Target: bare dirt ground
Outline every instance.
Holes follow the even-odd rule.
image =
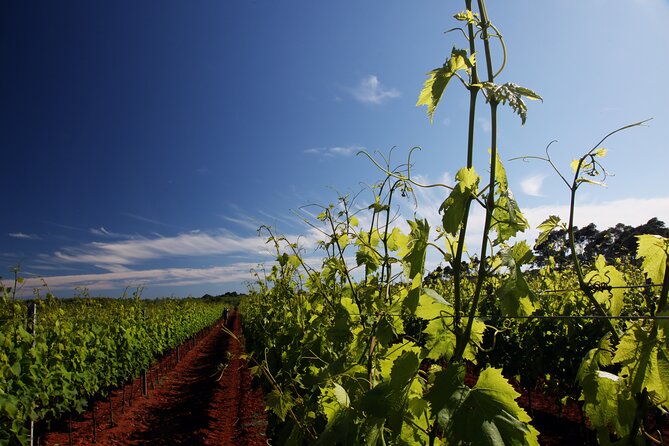
[[[51,446],[62,445],[190,445],[199,446],[228,445],[266,445],[267,418],[262,390],[259,386],[255,386],[245,361],[239,357],[244,351],[243,345],[225,334],[220,323],[198,336],[199,341],[186,352],[184,347],[180,352],[181,359],[177,364],[175,351],[165,357],[148,375],[148,397],[141,396],[141,384],[139,379],[112,393],[110,410],[110,399],[98,401],[94,409],[71,421],[65,420],[48,433],[41,443]],[[240,317],[232,311],[227,326],[242,340]],[[95,440],[93,437],[95,423]]]

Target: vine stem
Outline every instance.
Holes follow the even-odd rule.
[[[469,199],[466,204],[457,244],[455,259],[453,263],[454,285],[454,311],[455,315],[454,326],[454,330],[456,337],[456,344],[459,345],[467,342],[461,331],[462,295],[461,283],[462,277],[462,261],[471,203]],[[475,128],[476,106],[479,87],[469,86],[470,98],[468,124],[467,168],[473,168],[473,156],[474,148]],[[476,49],[475,40],[475,33],[473,23],[468,23],[467,28],[470,54],[475,54]],[[479,84],[477,64],[473,65],[471,75],[471,83],[475,85]],[[472,6],[472,0],[465,0],[467,10],[471,10]]]
[[[579,159],[571,189],[569,222],[568,226],[569,242],[572,258],[580,287],[585,294],[590,304],[594,306],[597,312],[603,316],[607,315],[606,311],[596,299],[590,287],[585,281],[581,265],[576,252],[574,232],[574,224],[575,204],[576,192],[580,183],[578,181],[580,170],[583,162],[587,156],[586,155]],[[619,342],[620,338],[615,327],[612,320],[607,319],[607,324],[612,337],[615,342]],[[592,152],[593,148],[589,153]]]
[[[456,336],[456,347],[452,360],[459,361],[463,358],[465,350],[470,338],[474,319],[477,309],[485,276],[486,262],[486,254],[494,207],[497,157],[497,112],[498,102],[495,97],[490,97],[489,101],[491,117],[491,145],[489,183],[486,204],[486,214],[480,252],[481,260],[479,266],[475,292],[466,326],[462,336]],[[492,82],[496,75],[493,71],[488,29],[490,24],[484,0],[477,0],[479,10],[481,17],[481,36],[484,46],[488,81]]]

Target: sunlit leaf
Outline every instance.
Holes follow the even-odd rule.
[[[466,10],[461,12],[454,15],[454,18],[459,21],[463,21],[468,23],[469,24],[473,24],[478,22],[478,14],[474,13],[470,10]]]
[[[596,291],[593,293],[598,302],[603,305],[613,316],[619,316],[622,310],[624,301],[624,290],[623,288],[626,284],[623,274],[611,265],[607,265],[604,256],[599,255],[595,262],[595,270],[589,272],[584,278],[587,283],[595,287],[598,285],[612,287],[610,290]]]
[[[536,228],[540,231],[540,234],[536,240],[535,247],[541,244],[547,240],[550,234],[561,222],[560,217],[552,215],[547,219],[545,220]]]
[[[669,239],[656,235],[640,235],[636,237],[638,242],[637,258],[643,258],[642,268],[654,284],[661,284],[664,280],[667,258],[669,254]]]
[[[416,309],[421,291],[424,268],[429,232],[429,225],[427,220],[416,219],[415,221],[408,221],[411,231],[407,245],[409,250],[407,254],[402,258],[405,266],[405,273],[411,282],[409,294],[405,300],[404,305],[413,313]]]
[[[506,241],[529,228],[529,224],[523,215],[509,187],[505,169],[498,155],[497,155],[495,175],[497,184],[496,193],[496,199],[493,212],[493,227],[497,233],[496,244],[502,243]]]
[[[450,57],[442,67],[431,71],[427,74],[428,78],[425,82],[424,86],[420,93],[416,106],[425,105],[428,107],[428,116],[433,123],[433,116],[436,109],[451,78],[459,71],[469,71],[475,63],[475,54],[467,58],[467,51],[456,49],[454,46]]]
[[[441,205],[439,211],[443,214],[442,221],[443,230],[447,233],[452,235],[456,235],[464,218],[467,203],[476,195],[480,178],[473,167],[468,169],[466,167],[459,170],[455,178],[457,183],[447,198]]]
[[[493,99],[502,105],[507,104],[520,116],[522,124],[525,124],[527,116],[527,107],[522,98],[524,97],[533,100],[543,100],[538,94],[528,88],[522,87],[513,83],[507,83],[500,85],[490,82],[485,82],[479,85],[485,92],[488,103]]]
[[[488,368],[482,371],[475,386],[470,389],[464,385],[460,379],[448,370],[438,376],[434,386],[439,392],[439,398],[431,397],[435,389],[428,395],[434,410],[442,406],[438,413],[437,420],[449,443],[479,445],[538,445],[538,431],[529,424],[530,418],[518,405],[515,400],[520,396],[502,375],[499,369]]]

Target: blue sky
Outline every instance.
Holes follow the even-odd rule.
[[[451,16],[464,7],[458,2],[385,0],[325,2],[296,1],[232,1],[4,3],[0,4],[0,143],[2,158],[3,217],[0,223],[0,274],[6,281],[17,263],[29,281],[24,291],[44,280],[57,295],[71,296],[75,287],[86,287],[94,294],[118,296],[126,286],[144,285],[146,297],[243,291],[251,268],[271,258],[255,229],[265,223],[313,247],[314,233],[290,212],[305,204],[333,202],[337,192],[354,194],[380,176],[371,164],[355,154],[360,149],[385,153],[395,146],[398,163],[411,146],[423,147],[415,159],[415,172],[427,180],[451,179],[464,162],[467,98],[460,85],[451,84],[431,126],[424,107],[414,107],[427,71],[442,65],[453,45],[464,46],[461,36],[442,33],[456,24]],[[669,128],[669,91],[665,80],[669,64],[669,3],[665,0],[565,0],[560,2],[488,1],[489,14],[504,36],[509,52],[508,67],[500,79],[533,88],[545,101],[530,103],[526,126],[508,110],[503,110],[499,135],[502,158],[540,154],[552,139],[555,159],[566,172],[570,161],[616,127],[653,117],[648,125],[615,136],[604,145],[610,150],[605,164],[613,174],[606,188],[582,188],[576,220],[582,225],[593,221],[602,229],[619,222],[638,225],[654,216],[669,221],[669,194],[665,185]],[[569,193],[545,164],[506,162],[512,189],[534,226],[552,213],[564,213]],[[438,223],[437,209],[444,195],[420,192],[418,214]],[[477,164],[483,173],[490,121],[483,113],[477,123]]]

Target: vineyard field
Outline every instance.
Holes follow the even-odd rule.
[[[123,412],[122,389],[115,391],[110,397],[116,414],[113,424],[109,417],[109,403],[107,399],[98,402],[97,409],[98,427],[95,444],[100,445],[206,445],[236,444],[252,446],[266,444],[265,432],[267,423],[261,388],[253,386],[246,363],[242,360],[243,346],[222,329],[222,320],[206,331],[194,347],[185,354],[180,363],[156,380],[155,387],[151,385],[148,398],[140,397],[133,399],[131,406],[126,403]],[[92,413],[89,409],[72,423],[72,445],[86,445],[92,443]],[[66,445],[70,443],[69,425],[64,421],[59,427],[51,431],[45,438],[45,445]],[[229,318],[228,328],[237,337],[242,336],[240,319],[234,311]],[[139,394],[140,380],[134,380],[135,391]],[[126,397],[130,393],[129,386],[125,388]],[[227,360],[223,371],[219,366]]]
[[[60,300],[50,297],[31,303],[8,299],[5,291],[5,304],[1,318],[0,339],[0,444],[26,444],[30,436],[31,421],[39,433],[52,422],[82,413],[95,401],[106,398],[113,390],[139,376],[149,376],[158,358],[166,355],[176,362],[194,342],[196,336],[221,318],[225,303],[192,299],[147,301],[139,299],[101,299],[87,298],[68,300]]]

